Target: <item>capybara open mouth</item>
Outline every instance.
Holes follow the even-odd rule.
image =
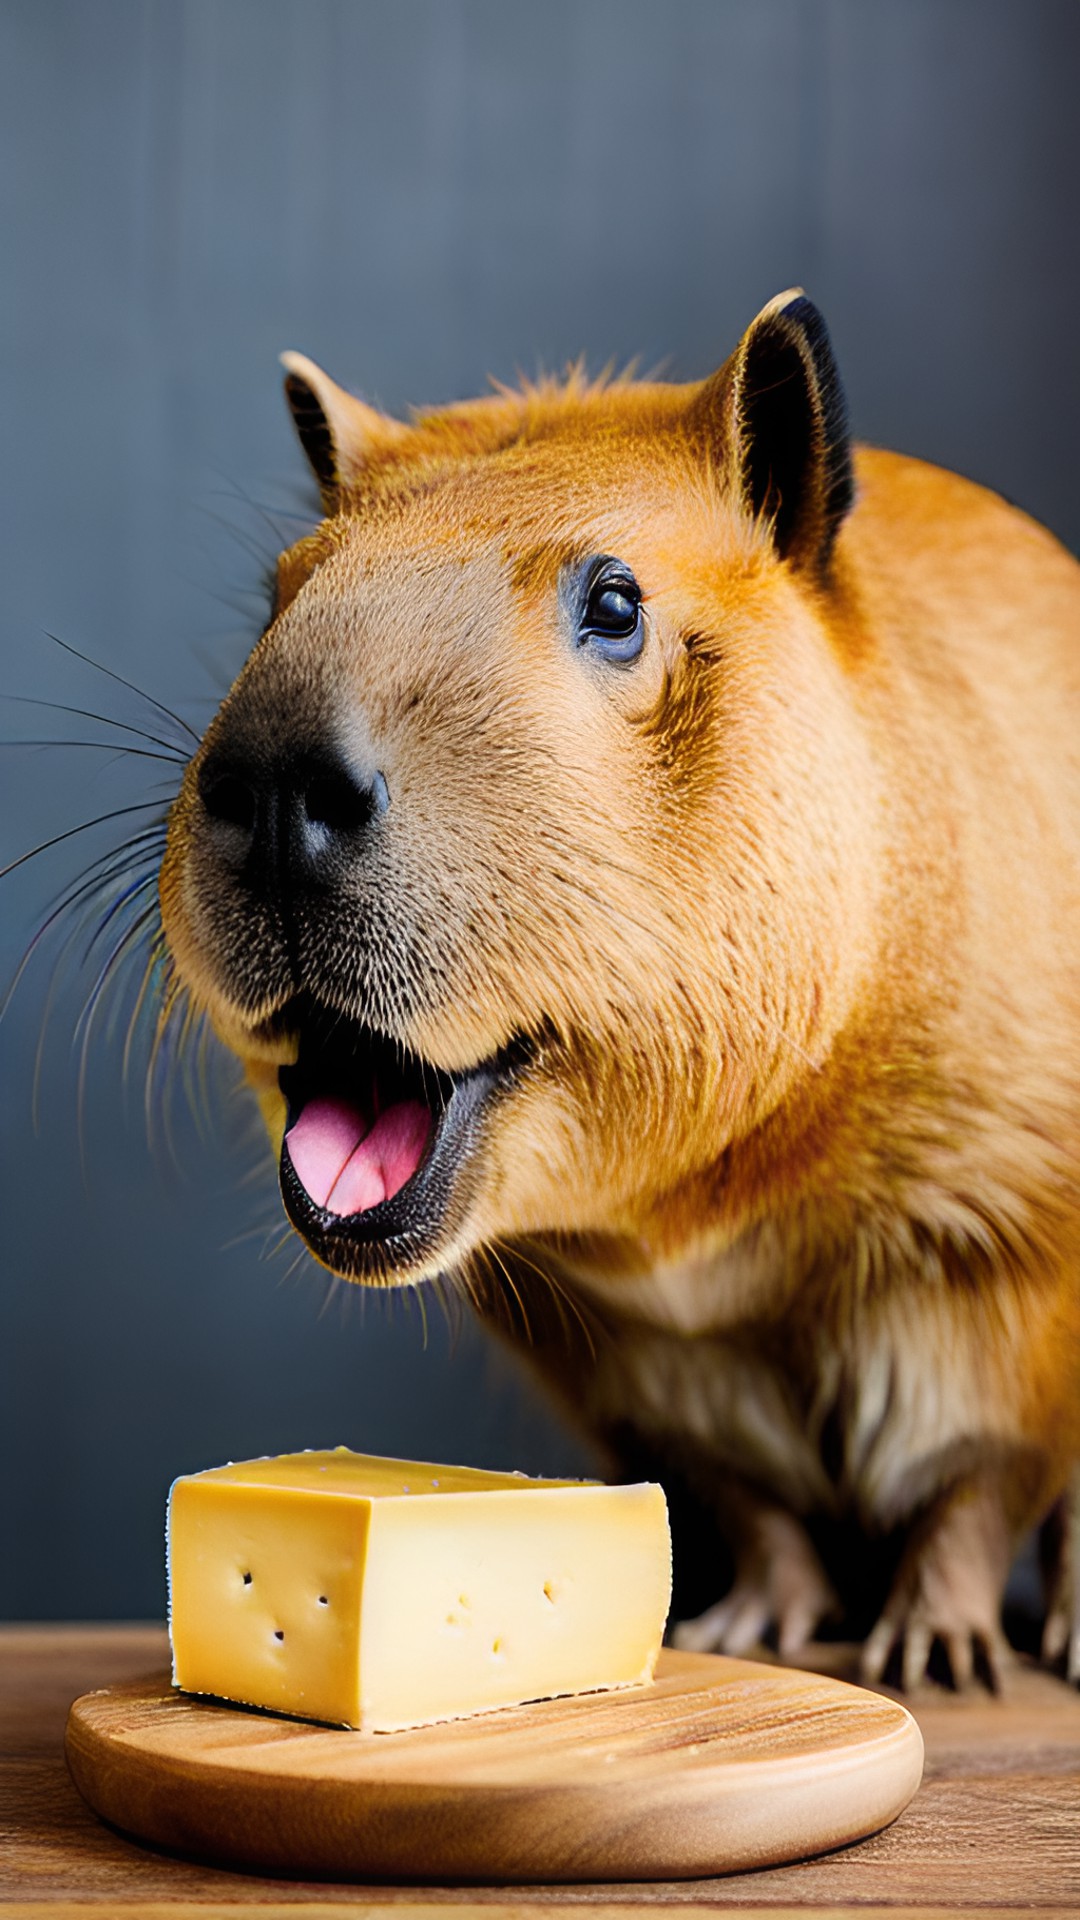
[[[298,1036],[298,1059],[278,1072],[288,1109],[280,1163],[281,1191],[288,1216],[321,1262],[345,1277],[392,1282],[399,1269],[414,1266],[448,1240],[469,1198],[470,1169],[488,1108],[515,1080],[533,1051],[527,1039],[517,1039],[472,1069],[450,1073],[431,1064],[381,1033],[302,996],[283,1010],[274,1024]]]

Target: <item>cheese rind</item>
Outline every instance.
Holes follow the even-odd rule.
[[[179,1479],[171,1490],[168,1519],[170,1610],[174,1684],[183,1689],[374,1732],[389,1731],[558,1695],[646,1683],[652,1677],[670,1601],[670,1539],[663,1490],[650,1484],[615,1488],[378,1459],[337,1450],[232,1465]]]

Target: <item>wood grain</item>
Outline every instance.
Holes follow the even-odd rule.
[[[234,1920],[255,1907],[278,1920],[361,1919],[390,1904],[412,1915],[436,1905],[453,1917],[471,1910],[528,1915],[566,1904],[620,1917],[640,1905],[767,1909],[770,1920],[792,1920],[796,1911],[846,1920],[935,1920],[958,1913],[971,1920],[1028,1910],[1074,1918],[1080,1910],[1080,1696],[1052,1676],[1019,1662],[1005,1701],[924,1687],[910,1701],[927,1743],[923,1787],[893,1827],[849,1849],[785,1867],[706,1880],[643,1884],[532,1887],[515,1896],[496,1887],[399,1886],[389,1881],[362,1886],[240,1874],[138,1846],[99,1821],[76,1793],[63,1759],[63,1729],[71,1700],[87,1690],[159,1669],[167,1655],[161,1628],[103,1626],[0,1628],[0,1920],[87,1920],[88,1909],[121,1914],[125,1920],[193,1920],[197,1913]],[[834,1647],[814,1649],[812,1657],[838,1673],[855,1672],[855,1650]]]
[[[337,1877],[517,1883],[676,1879],[774,1865],[848,1844],[888,1825],[911,1799],[922,1771],[922,1738],[912,1717],[898,1704],[832,1679],[717,1656],[664,1652],[653,1686],[540,1703],[392,1735],[358,1735],[177,1694],[167,1680],[118,1686],[77,1700],[67,1726],[67,1754],[73,1777],[90,1804],[114,1825],[156,1844],[247,1868]]]

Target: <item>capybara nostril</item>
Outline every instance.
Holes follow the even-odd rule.
[[[379,774],[370,786],[362,786],[348,770],[329,768],[315,772],[307,781],[298,799],[308,823],[338,833],[349,834],[365,826],[376,811],[382,811],[381,795],[385,793],[385,783]]]
[[[376,815],[385,810],[385,782],[380,774],[364,778],[345,763],[322,755],[297,762],[281,778],[278,795],[279,842],[285,880],[294,888],[332,886],[341,878],[343,863],[354,859],[361,850],[364,831]]]
[[[214,819],[242,829],[250,833],[254,832],[258,809],[257,791],[254,782],[212,758],[206,762],[200,772],[198,785],[200,798],[207,813]]]

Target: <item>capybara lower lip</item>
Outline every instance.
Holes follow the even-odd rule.
[[[386,1283],[431,1255],[448,1237],[467,1203],[484,1117],[493,1100],[514,1081],[532,1050],[520,1039],[469,1070],[449,1074],[374,1030],[334,1012],[305,1004],[294,1009],[299,1042],[296,1063],[279,1070],[279,1082],[288,1104],[280,1167],[281,1192],[289,1218],[319,1259],[344,1277]]]

